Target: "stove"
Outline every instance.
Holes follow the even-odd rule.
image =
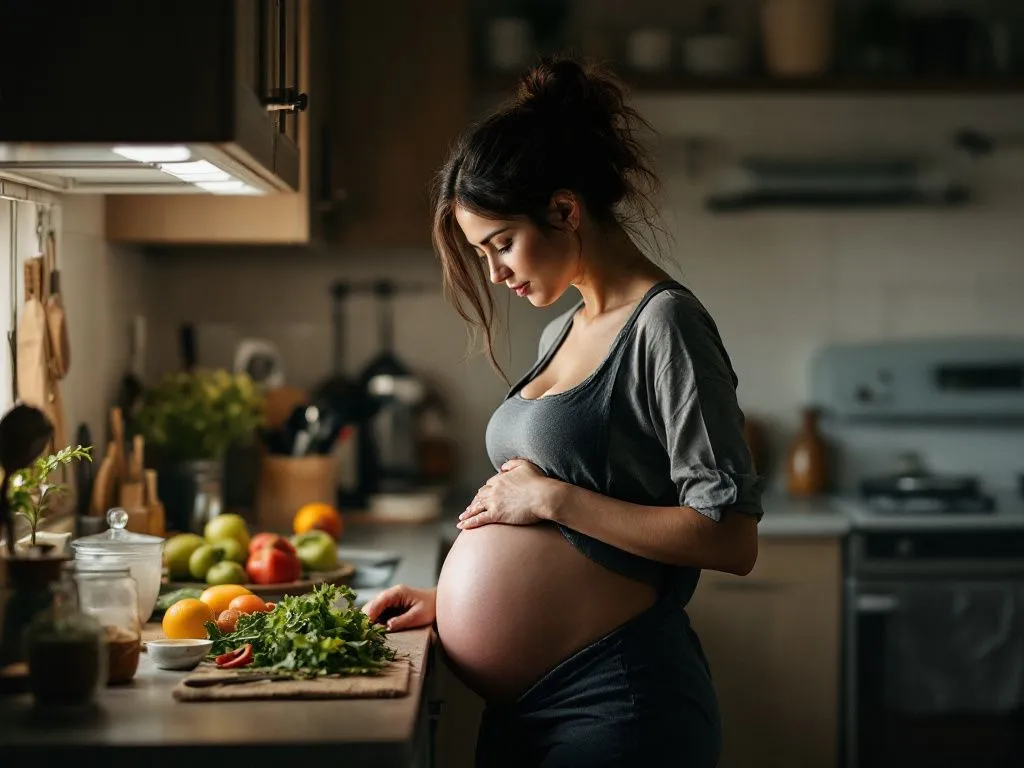
[[[1024,489],[1019,486],[1024,463],[1024,338],[1003,337],[994,339],[923,340],[830,347],[817,356],[812,371],[812,393],[822,413],[822,429],[840,457],[837,502],[852,524],[844,545],[843,768],[894,768],[909,765],[1014,767],[1024,765],[1024,675]]]

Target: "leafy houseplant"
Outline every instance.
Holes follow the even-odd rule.
[[[264,399],[249,376],[218,369],[169,374],[158,385],[143,392],[141,406],[135,418],[139,430],[149,445],[157,446],[168,461],[222,460],[230,445],[250,442],[264,421]]]
[[[169,517],[179,529],[201,533],[206,520],[221,513],[223,503],[222,478],[225,455],[230,447],[250,444],[265,420],[265,401],[259,389],[248,375],[219,369],[169,374],[157,385],[143,392],[139,409],[133,416],[134,428],[146,438],[148,452],[156,455],[163,467],[158,476],[159,493]]]
[[[8,490],[11,512],[25,518],[29,524],[31,536],[30,546],[36,547],[36,535],[40,524],[54,502],[68,492],[68,486],[60,483],[50,484],[47,478],[61,466],[69,464],[77,460],[85,460],[92,461],[91,452],[92,446],[85,447],[78,445],[66,447],[53,454],[40,457],[29,466],[14,473],[9,484]]]

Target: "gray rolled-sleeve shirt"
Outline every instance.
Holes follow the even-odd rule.
[[[675,281],[664,281],[650,288],[613,341],[606,357],[587,379],[568,390],[533,400],[522,398],[520,389],[546,366],[568,334],[581,304],[551,322],[542,333],[537,363],[511,388],[487,428],[487,450],[496,470],[510,458],[526,458],[548,475],[617,499],[650,506],[687,506],[718,522],[726,509],[761,517],[761,484],[743,435],[744,417],[736,398],[737,378],[713,319],[693,293]],[[696,586],[699,570],[650,561],[560,525],[564,537],[585,554],[615,572],[677,592],[686,602]]]

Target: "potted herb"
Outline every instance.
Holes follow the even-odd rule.
[[[261,392],[249,376],[243,373],[234,374],[224,369],[199,370],[169,374],[159,384],[143,391],[139,408],[134,417],[135,429],[145,437],[150,454],[156,456],[163,469],[159,474],[160,494],[169,515],[179,529],[200,533],[207,520],[221,513],[223,504],[223,468],[225,455],[232,446],[249,444],[264,421],[265,404]]]
[[[3,630],[0,634],[0,666],[25,660],[21,634],[33,619],[52,604],[51,586],[59,580],[62,566],[69,558],[65,552],[52,553],[53,544],[37,544],[36,539],[41,522],[68,489],[66,485],[49,482],[50,476],[60,467],[78,460],[91,460],[91,447],[69,446],[55,453],[39,457],[35,441],[12,440],[14,450],[24,450],[23,459],[10,467],[10,472],[0,484],[0,498],[5,518],[6,552],[3,561],[3,579],[11,593],[3,615]],[[29,546],[16,548],[13,523],[10,516],[25,518],[31,529]],[[22,405],[10,413],[26,414],[26,418],[36,416]],[[33,461],[28,456],[37,456]],[[8,445],[2,451],[6,454]]]
[[[26,520],[30,527],[29,550],[36,549],[42,552],[51,549],[53,545],[42,545],[37,547],[37,532],[42,521],[57,500],[67,495],[69,488],[66,484],[49,482],[51,475],[62,466],[81,460],[92,461],[91,452],[92,446],[75,445],[63,448],[55,453],[39,457],[31,465],[15,472],[8,483],[8,499],[11,513]]]

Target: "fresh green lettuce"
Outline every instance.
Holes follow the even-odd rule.
[[[244,614],[238,619],[235,631],[227,634],[220,631],[214,622],[207,622],[205,626],[213,643],[210,656],[216,656],[249,644],[253,645],[254,659],[247,669],[268,669],[292,673],[300,677],[314,677],[324,675],[345,675],[376,674],[395,656],[395,651],[385,643],[386,627],[372,623],[366,614],[355,607],[355,594],[348,586],[325,584],[304,595],[284,597],[271,612]],[[346,608],[333,607],[342,600]]]

